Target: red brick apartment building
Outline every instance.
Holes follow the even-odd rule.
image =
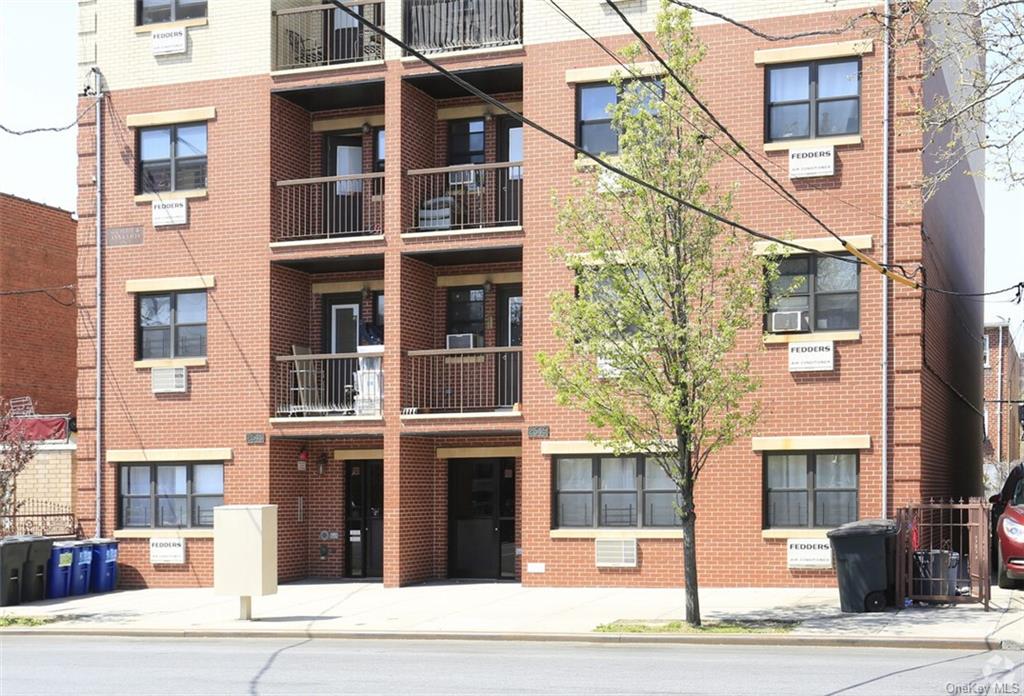
[[[996,462],[1010,463],[1020,459],[1022,431],[1020,399],[1024,398],[1024,382],[1022,382],[1021,357],[1016,346],[1009,323],[1001,321],[985,324],[984,349],[984,379],[985,401],[984,457],[985,463]]]
[[[639,455],[619,459],[589,441],[582,414],[559,407],[538,374],[536,353],[555,348],[548,295],[573,279],[549,252],[557,240],[552,192],[567,193],[577,170],[575,153],[489,108],[439,74],[326,5],[310,8],[306,2],[201,0],[82,1],[82,68],[100,70],[106,91],[99,148],[91,115],[79,128],[81,337],[94,316],[97,150],[102,151],[102,445],[96,448],[95,358],[91,341],[80,341],[78,487],[82,525],[119,538],[126,587],[211,584],[211,509],[222,502],[278,505],[280,577],[377,578],[390,587],[441,578],[516,579],[529,586],[681,586],[681,536],[663,478]],[[853,275],[820,259],[793,257],[786,272],[810,279],[793,312],[742,338],[741,349],[755,352],[764,412],[754,436],[733,445],[706,471],[698,490],[700,577],[708,586],[830,585],[831,570],[788,568],[787,540],[817,538],[844,520],[884,515],[903,500],[979,492],[982,418],[980,305],[890,287],[868,270]],[[926,206],[916,185],[927,165],[914,115],[923,93],[945,89],[942,75],[923,85],[918,54],[900,50],[890,72],[890,104],[884,104],[885,61],[882,44],[853,35],[783,43],[762,41],[735,27],[696,17],[707,50],[702,91],[714,112],[824,220],[872,256],[927,269],[929,282],[969,291],[982,287],[983,190],[975,179],[955,178]],[[379,0],[351,4],[476,86],[584,147],[613,153],[617,145],[605,119],[613,61],[542,1],[525,0]],[[722,181],[737,183],[736,215],[746,223],[827,251],[839,249],[814,224],[731,163],[721,165]],[[837,26],[870,2],[721,0],[714,7],[773,33]],[[623,47],[631,37],[617,16],[601,3],[563,0],[562,6],[608,46]],[[833,148],[833,176],[786,179],[790,148]],[[809,340],[834,346],[833,368],[810,372],[790,367],[790,347]],[[150,538],[183,538],[184,563],[150,563]],[[653,31],[657,3],[620,3],[642,32]],[[102,518],[94,520],[98,470]],[[765,100],[794,102],[774,113]]]
[[[44,293],[5,294],[0,297],[0,396],[8,398],[31,397],[37,413],[63,414],[76,412],[76,315],[73,286],[76,282],[76,222],[70,212],[0,192],[0,292],[9,293],[40,288],[63,288]]]

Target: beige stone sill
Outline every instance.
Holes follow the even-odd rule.
[[[321,246],[339,244],[362,243],[370,243],[383,242],[386,235],[380,234],[378,235],[358,235],[347,237],[327,238],[323,239],[286,241],[270,242],[270,249],[282,249]]]
[[[385,60],[370,60],[364,61],[330,65],[305,67],[301,68],[294,68],[270,71],[271,76],[273,77],[320,73],[338,71],[349,71],[361,68],[375,68],[384,66]]]
[[[792,148],[808,148],[824,146],[858,145],[863,143],[861,135],[846,135],[844,136],[839,136],[810,139],[792,140],[764,143],[764,151],[768,152],[787,151]]]
[[[350,416],[325,416],[303,417],[270,417],[269,422],[273,425],[285,425],[289,424],[300,425],[305,425],[321,423],[367,422],[375,421],[379,422],[383,421],[383,417],[379,415],[360,416],[352,415]]]
[[[445,413],[428,413],[406,414],[399,415],[402,421],[438,419],[470,419],[493,418],[522,418],[522,413],[518,411],[491,411],[487,412]]]
[[[114,530],[112,534],[115,539],[152,538],[214,538],[214,529],[163,529],[141,528],[139,529],[126,529]]]
[[[444,230],[417,232],[405,232],[400,235],[402,239],[415,239],[448,236],[455,236],[485,234],[518,233],[523,231],[523,226],[498,226],[492,227],[464,229]]]
[[[833,331],[831,332],[818,332],[783,334],[765,334],[762,341],[766,344],[782,344],[806,342],[831,341],[856,341],[861,339],[861,335],[860,331]]]
[[[135,195],[133,200],[138,203],[150,202],[160,200],[172,200],[198,198],[203,198],[207,197],[207,189],[195,189],[191,190],[173,191],[155,193],[150,193]]]
[[[195,357],[193,358],[153,359],[140,360],[134,361],[133,366],[137,369],[168,368],[177,367],[204,367],[208,364],[206,357]]]
[[[554,539],[682,539],[684,532],[680,529],[631,529],[627,530],[617,529],[552,529],[549,533],[549,538]]]
[[[136,34],[142,34],[178,28],[188,28],[204,26],[208,25],[208,20],[205,16],[201,18],[193,18],[169,22],[141,25],[135,26],[134,30]]]
[[[595,170],[603,167],[591,158],[585,155],[577,154],[575,161],[575,166],[578,171],[582,171]],[[621,159],[619,155],[614,155],[606,156],[596,155],[604,161],[614,166],[618,166]]]
[[[827,533],[832,530],[826,529],[792,528],[777,528],[773,529],[764,529],[761,533],[762,539],[820,539],[827,538]]]
[[[473,49],[457,50],[436,53],[424,54],[430,59],[436,61],[461,57],[469,57],[506,54],[520,52],[524,49],[522,44],[517,44],[513,45],[477,48]],[[404,64],[420,64],[421,62],[419,58],[415,56],[404,56],[399,61]]]

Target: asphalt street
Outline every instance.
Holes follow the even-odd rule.
[[[971,652],[949,650],[879,649],[806,647],[602,645],[557,643],[383,640],[281,639],[135,639],[96,637],[0,636],[0,692],[3,696],[67,694],[348,694],[366,696],[377,694],[617,694],[885,694],[1024,694],[1024,654],[1015,651]]]

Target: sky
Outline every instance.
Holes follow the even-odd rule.
[[[73,0],[0,0],[0,123],[9,128],[20,129],[66,125],[76,120],[77,94],[85,86],[77,83],[77,2]],[[63,132],[16,136],[0,132],[0,191],[73,211],[76,206],[76,127]],[[986,181],[986,290],[998,289],[1024,280],[1024,190],[1011,191],[995,180]],[[1020,349],[1024,350],[1024,305],[1011,304],[1004,295],[1000,301],[986,301],[986,321],[1009,319]],[[45,42],[40,40],[39,27],[46,27]]]

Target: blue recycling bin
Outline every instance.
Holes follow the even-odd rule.
[[[92,559],[90,585],[90,592],[110,592],[116,588],[117,574],[118,541],[111,539],[92,539]]]
[[[92,561],[92,543],[85,541],[73,542],[73,564],[70,587],[70,596],[83,595],[89,592]]]
[[[74,548],[75,542],[57,542],[52,547],[47,574],[46,599],[64,598],[70,594],[74,555]]]

